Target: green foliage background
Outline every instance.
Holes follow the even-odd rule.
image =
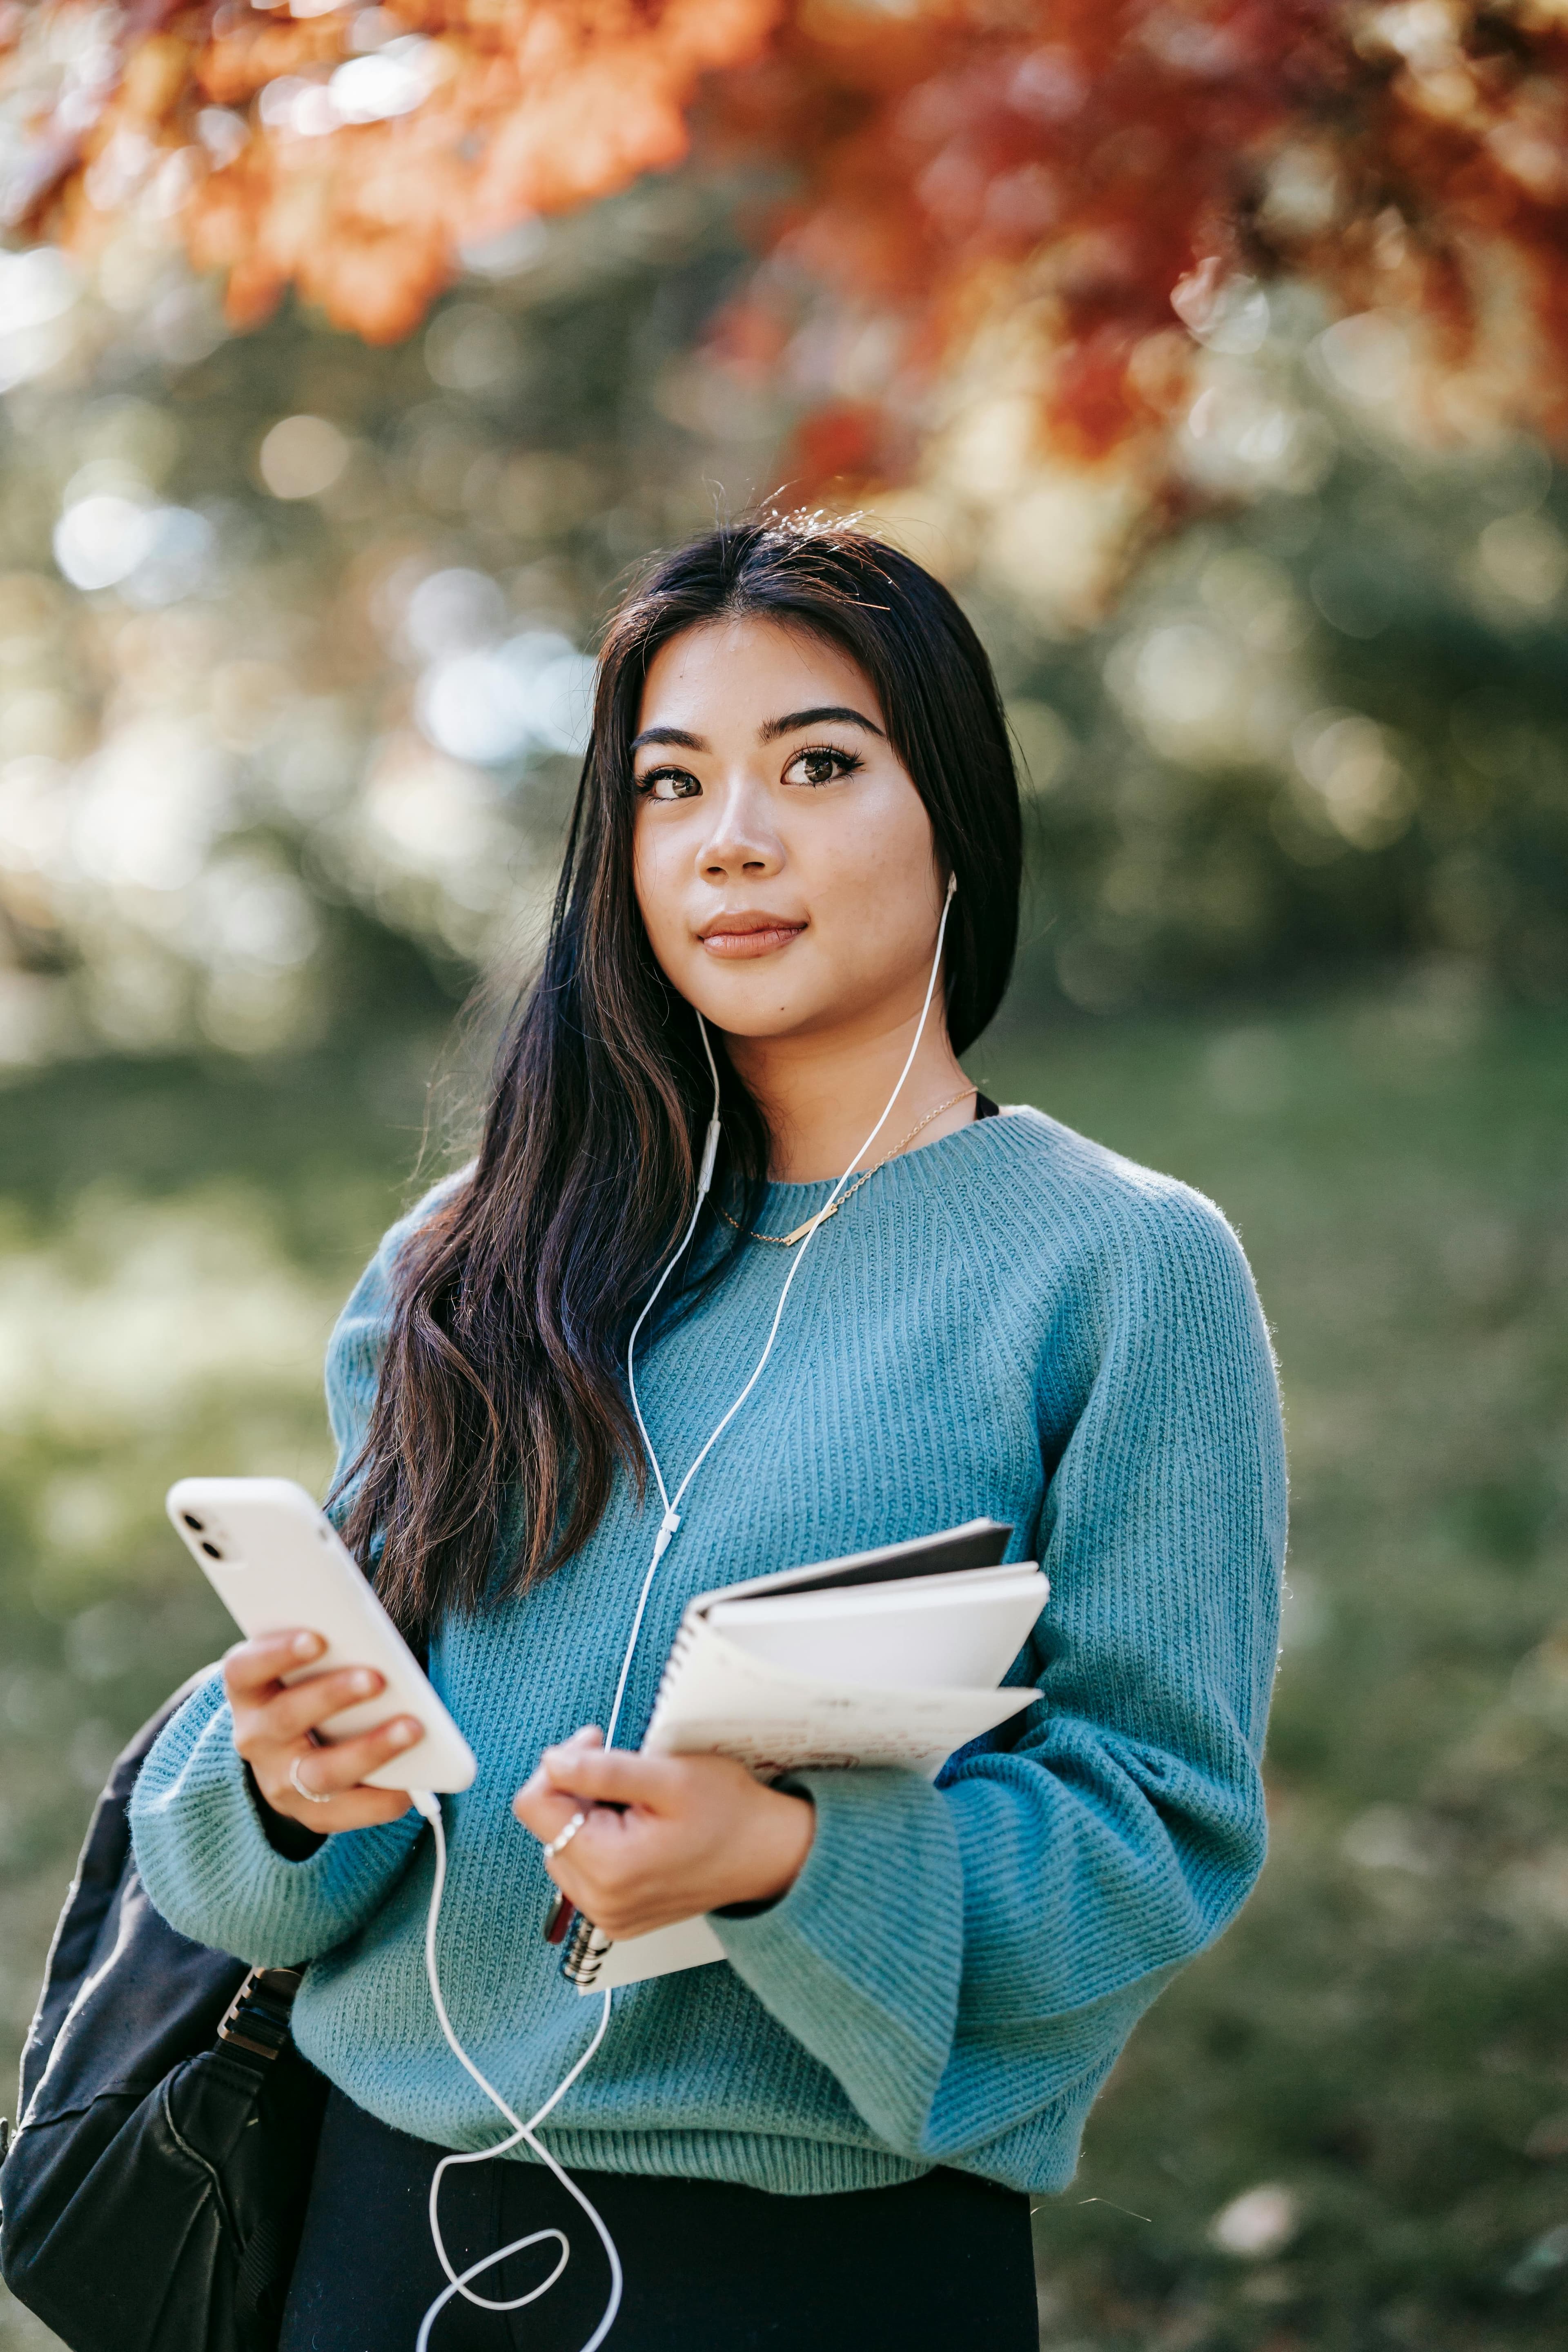
[[[996,656],[1026,761],[1032,852],[1019,982],[974,1075],[1205,1189],[1239,1223],[1275,1329],[1288,1405],[1295,1498],[1290,1596],[1269,1763],[1274,1851],[1258,1897],[1142,2027],[1091,2123],[1080,2182],[1038,2215],[1043,2341],[1056,2352],[1525,2352],[1560,2341],[1568,2309],[1568,2054],[1561,1990],[1568,1923],[1568,736],[1561,484],[1539,449],[1423,452],[1334,380],[1317,319],[1280,302],[1246,398],[1287,406],[1320,454],[1310,478],[1256,485],[1152,552],[1114,616],[1073,635],[978,562],[959,584]],[[419,342],[374,354],[291,317],[243,343],[224,341],[190,289],[150,279],[134,304],[81,295],[72,341],[8,395],[0,469],[0,2026],[14,2055],[93,1791],[119,1742],[226,1633],[162,1523],[164,1486],[192,1469],[325,1476],[319,1357],[339,1302],[452,1116],[428,1084],[473,975],[525,957],[552,874],[573,768],[557,743],[460,759],[420,731],[440,647],[410,644],[406,613],[420,581],[458,573],[495,599],[489,635],[544,630],[586,646],[616,582],[643,552],[772,486],[795,395],[703,352],[701,335],[739,267],[733,192],[674,181],[551,232],[506,279],[463,287]],[[198,583],[71,589],[51,553],[55,523],[89,469],[204,520],[210,553]],[[337,426],[350,456],[320,496],[272,496],[257,453],[277,419],[306,412]],[[0,2347],[48,2340],[0,2298]],[[1261,2189],[1264,2227],[1238,2248],[1235,2201]],[[963,518],[910,542],[941,562]]]

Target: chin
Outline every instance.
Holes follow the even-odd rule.
[[[785,1036],[812,1024],[812,1015],[794,1007],[756,1008],[732,1004],[726,1007],[700,1007],[707,1021],[715,1029],[731,1037],[744,1039],[762,1039]]]
[[[819,1018],[828,1006],[817,1001],[817,992],[803,990],[794,974],[786,983],[782,954],[721,966],[706,961],[696,971],[689,971],[676,982],[684,997],[713,1027],[733,1036],[765,1038],[784,1035]]]
[[[805,1001],[793,990],[785,998],[775,975],[771,983],[764,969],[752,965],[743,980],[727,973],[716,988],[711,969],[691,977],[703,984],[682,989],[682,994],[715,1030],[738,1038],[767,1038],[785,1035],[819,1016],[824,1008]]]

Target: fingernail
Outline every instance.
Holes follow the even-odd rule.
[[[420,1735],[420,1727],[415,1723],[404,1721],[393,1726],[389,1736],[395,1746],[402,1747],[412,1744]]]
[[[302,1633],[295,1637],[292,1645],[292,1653],[302,1658],[313,1657],[320,1646],[319,1637],[311,1633]]]
[[[353,1692],[367,1694],[375,1689],[376,1676],[369,1670],[358,1670],[350,1677],[349,1687]]]

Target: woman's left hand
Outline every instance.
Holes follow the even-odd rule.
[[[731,1759],[714,1756],[659,1756],[605,1748],[600,1729],[588,1727],[542,1755],[539,1767],[513,1801],[515,1816],[543,1843],[554,1839],[579,1811],[587,1815],[583,1827],[545,1868],[570,1901],[608,1937],[619,1940],[735,1903],[772,1899],[787,1891],[804,1863],[815,1832],[815,1811],[809,1801],[768,1787]]]

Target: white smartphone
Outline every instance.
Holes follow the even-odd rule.
[[[245,1635],[251,1638],[296,1627],[315,1631],[328,1642],[324,1654],[283,1679],[289,1684],[341,1667],[371,1666],[384,1676],[383,1691],[329,1717],[316,1735],[328,1745],[375,1727],[395,1715],[409,1714],[425,1727],[422,1739],[366,1776],[369,1786],[449,1792],[470,1787],[478,1769],[473,1753],[332,1525],[304,1488],[284,1478],[193,1478],[183,1479],[169,1490],[165,1506],[174,1527]]]

